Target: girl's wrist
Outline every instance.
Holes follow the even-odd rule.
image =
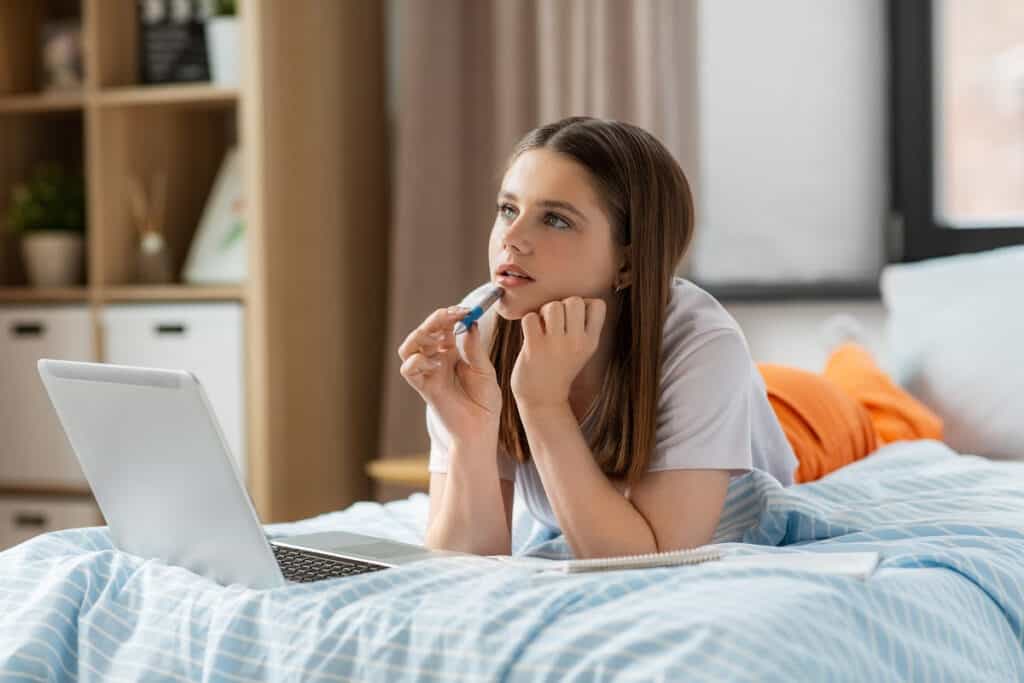
[[[517,398],[516,403],[520,416],[524,420],[538,417],[553,416],[559,416],[567,412],[571,415],[572,411],[568,400],[528,400]]]
[[[487,481],[500,476],[500,469],[498,465],[498,440],[496,434],[493,439],[483,440],[454,444],[450,453],[450,464],[449,477],[455,476],[465,482],[480,482]]]
[[[500,424],[496,423],[484,425],[471,434],[460,436],[452,435],[452,450],[458,452],[471,454],[482,450],[487,451],[496,449]]]

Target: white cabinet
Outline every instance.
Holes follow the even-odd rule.
[[[202,384],[234,457],[241,471],[245,474],[244,441],[244,389],[243,308],[238,302],[177,304],[126,304],[105,306],[102,315],[104,361],[113,364],[187,370],[193,373]]]
[[[38,496],[0,497],[0,550],[11,547],[41,533],[68,528],[104,525],[104,521],[98,507],[89,499],[63,499]]]
[[[0,481],[4,484],[62,485],[83,486],[85,480],[39,377],[37,369],[37,359],[42,358],[83,361],[95,361],[91,318],[86,305],[29,307],[15,306],[0,306]]]

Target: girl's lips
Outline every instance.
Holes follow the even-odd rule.
[[[531,279],[527,279],[514,276],[502,275],[498,275],[495,280],[497,284],[506,289],[519,287],[527,285],[534,281]]]

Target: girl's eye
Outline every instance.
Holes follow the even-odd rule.
[[[503,217],[510,220],[514,218],[516,213],[515,208],[508,204],[499,204],[497,207],[498,213]]]
[[[550,226],[559,230],[567,230],[571,228],[571,226],[567,221],[557,214],[549,213],[545,217],[545,223]]]
[[[568,230],[572,228],[571,224],[558,214],[552,213],[547,213],[542,221],[547,225],[558,230]],[[498,214],[503,218],[509,221],[514,220],[518,213],[517,209],[513,206],[509,204],[498,204],[497,207]]]

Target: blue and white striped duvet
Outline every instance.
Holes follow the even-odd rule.
[[[884,560],[868,581],[710,563],[698,566],[580,575],[540,574],[478,558],[447,558],[363,576],[263,591],[221,587],[184,570],[114,551],[103,528],[50,533],[0,554],[0,670],[3,680],[329,680],[646,680],[1024,681],[1024,464],[998,463],[957,455],[935,441],[892,445],[820,482],[784,489],[754,474],[734,482],[717,541],[734,548],[737,542],[827,551],[879,550]],[[420,494],[391,504],[360,503],[344,511],[293,524],[268,526],[270,535],[343,528],[408,541],[420,540],[428,501]],[[553,556],[565,555],[565,543],[518,514],[515,548]]]

